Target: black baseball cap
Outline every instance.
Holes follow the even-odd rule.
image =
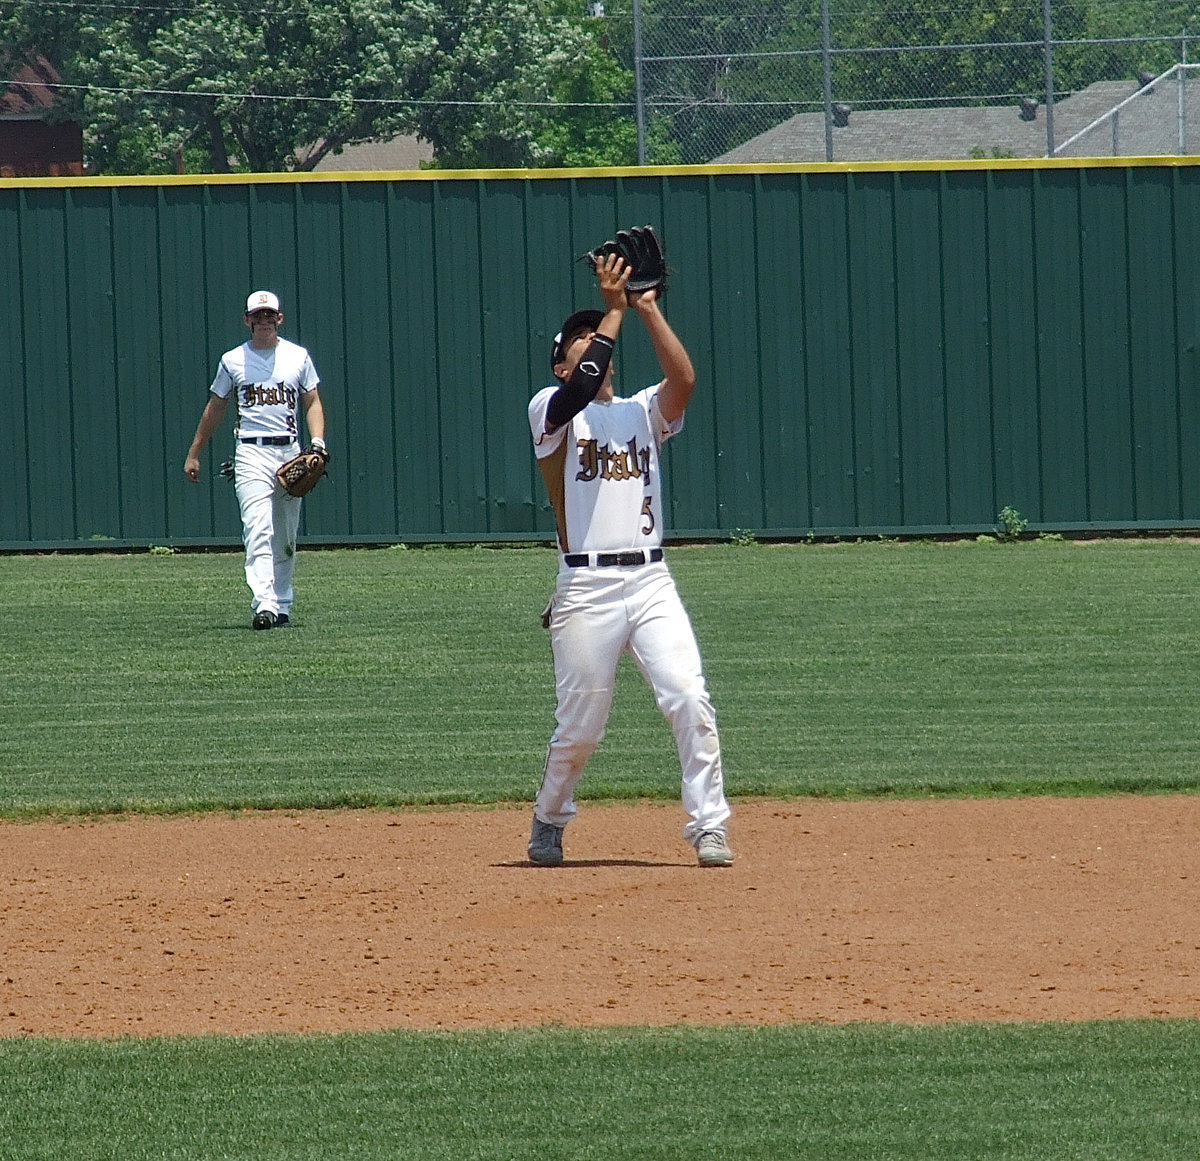
[[[551,350],[551,369],[563,360],[566,346],[573,337],[585,330],[595,330],[604,318],[604,312],[596,309],[583,309],[573,313],[565,320],[559,332],[553,339]]]

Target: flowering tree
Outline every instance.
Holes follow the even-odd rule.
[[[623,163],[636,160],[632,111],[613,96],[632,102],[632,77],[601,41],[601,21],[583,15],[583,5],[572,0],[296,0],[275,7],[249,0],[201,0],[186,6],[124,8],[85,0],[68,7],[16,0],[0,7],[0,41],[14,57],[40,52],[56,65],[65,81],[57,111],[83,123],[88,165],[92,173],[149,173],[176,170],[262,172],[311,169],[326,155],[350,144],[416,133],[432,145],[435,165],[480,167]]]

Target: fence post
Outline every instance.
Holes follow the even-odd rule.
[[[1186,75],[1187,71],[1182,61],[1176,69],[1177,75],[1177,130],[1178,134],[1177,155],[1184,156],[1187,152],[1186,96]],[[1184,57],[1187,52],[1184,48]]]
[[[829,0],[821,0],[823,86],[824,111],[825,119],[825,149],[827,162],[832,162],[834,158],[833,141],[832,80],[830,15]]]
[[[1055,155],[1054,114],[1053,33],[1052,28],[1052,0],[1043,0],[1043,45],[1047,146],[1047,158]]]
[[[633,0],[633,46],[635,81],[635,106],[638,165],[646,165],[646,142],[644,98],[641,0]]]

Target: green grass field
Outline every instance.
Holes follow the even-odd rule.
[[[951,1159],[1186,1158],[1200,1151],[1200,1021],[1153,1021],[1086,1025],[625,1030],[84,1042],[0,1040],[0,1159],[489,1159]],[[530,801],[554,711],[548,640],[537,619],[551,585],[555,557],[546,549],[443,548],[305,552],[300,563],[295,629],[252,634],[238,554],[0,556],[0,817],[18,820],[85,812]],[[1200,547],[1180,540],[1041,542],[679,546],[669,556],[699,635],[721,722],[732,796],[864,796],[1195,791],[1200,785],[1194,610]],[[676,799],[679,776],[671,738],[635,671],[624,669],[609,735],[581,789],[585,796]],[[0,890],[16,890],[20,876],[0,856]]]
[[[319,806],[527,800],[535,788],[554,713],[549,644],[537,620],[551,586],[555,558],[545,549],[440,549],[307,552],[301,560],[296,628],[253,634],[237,554],[0,557],[0,593],[6,620],[0,640],[0,817],[60,811],[184,810],[247,806]],[[1194,790],[1200,785],[1200,715],[1193,692],[1198,636],[1193,630],[1200,548],[1180,541],[967,543],[680,547],[669,557],[695,621],[721,722],[729,787],[734,795],[895,795]],[[638,674],[624,667],[610,732],[581,790],[593,797],[674,797],[678,774],[671,738]]]
[[[583,1031],[555,1029],[501,1033],[384,1033],[325,1037],[126,1040],[104,1043],[28,1041],[0,1043],[0,1155],[7,1161],[208,1161],[341,1161],[728,1161],[1119,1161],[1194,1158],[1200,1145],[1195,1098],[1200,1025],[1190,1022],[1136,1022],[1125,1024],[905,1027],[873,1026]]]

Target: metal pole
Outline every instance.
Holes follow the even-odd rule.
[[[825,121],[825,149],[827,162],[832,162],[834,158],[833,133],[831,37],[831,28],[829,0],[821,0],[822,37],[823,89]]]
[[[1183,144],[1180,150],[1180,155],[1187,155],[1188,147],[1188,126],[1187,91],[1183,91],[1183,124],[1180,131],[1183,135]],[[1183,45],[1180,57],[1180,72],[1186,76],[1188,69],[1188,29],[1183,29]]]
[[[1186,86],[1188,47],[1187,28],[1181,31],[1180,46],[1179,89],[1179,155],[1186,155],[1188,150],[1187,111],[1186,104],[1187,95]]]
[[[638,165],[646,165],[646,134],[642,56],[642,33],[641,0],[633,0],[633,43],[635,82],[635,99]]]
[[[1055,152],[1054,111],[1054,93],[1052,9],[1052,0],[1043,0],[1043,44],[1047,147],[1047,157],[1052,157]]]
[[[1177,70],[1177,93],[1178,155],[1183,156],[1186,152],[1186,142],[1187,136],[1186,132],[1185,85],[1185,72],[1181,66]]]

